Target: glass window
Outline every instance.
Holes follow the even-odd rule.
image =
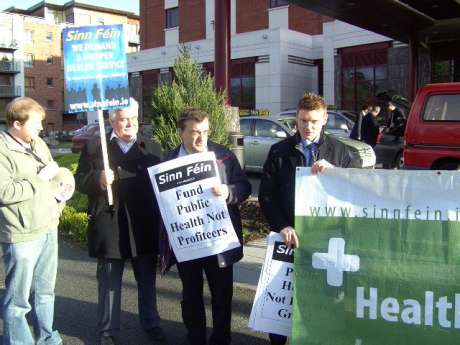
[[[460,121],[460,112],[457,110],[460,109],[460,94],[450,95],[434,95],[429,98],[425,107],[423,115],[423,119],[426,121]]]
[[[29,68],[33,67],[34,63],[34,55],[32,54],[26,53],[24,57],[24,67]]]
[[[280,126],[273,122],[266,120],[256,120],[255,131],[255,136],[262,137],[266,137],[277,138],[276,133],[280,131],[285,132]]]
[[[289,5],[289,1],[287,0],[270,0],[270,8],[281,7],[281,6],[285,6]]]
[[[25,33],[25,41],[28,43],[33,43],[33,31],[30,30],[26,30]]]
[[[178,27],[179,25],[179,9],[178,7],[174,7],[166,10],[166,28],[171,28]]]
[[[33,77],[25,77],[25,88],[28,89],[35,89],[35,78]]]
[[[47,100],[47,108],[50,109],[55,109],[55,101],[53,100]]]
[[[344,125],[348,127],[347,121],[341,117],[341,116],[334,113],[329,113],[328,115],[327,128],[330,129],[341,129],[341,126]]]
[[[293,117],[292,119],[286,119],[278,120],[291,131],[291,134],[295,134],[297,130],[296,125],[296,121]]]
[[[53,36],[52,32],[47,32],[46,35],[46,39],[48,42],[52,42],[53,38]]]
[[[53,85],[53,78],[46,78],[46,82],[47,86],[52,87]]]
[[[47,59],[47,64],[52,64],[53,62],[53,57],[52,56],[48,56]]]
[[[245,136],[249,136],[251,132],[251,120],[249,119],[241,119],[240,122],[240,132]]]

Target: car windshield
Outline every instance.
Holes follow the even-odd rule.
[[[296,132],[296,127],[295,118],[289,118],[285,119],[279,119],[278,121],[284,125],[289,130],[291,134],[295,134]]]

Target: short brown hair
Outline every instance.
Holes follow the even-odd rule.
[[[327,105],[323,97],[320,96],[314,93],[313,93],[307,92],[309,93],[305,93],[303,97],[299,100],[297,107],[297,114],[298,114],[300,110],[312,111],[313,110],[327,110]]]
[[[18,97],[6,105],[5,112],[6,117],[6,121],[8,128],[12,127],[15,121],[19,121],[23,125],[29,118],[30,112],[35,112],[40,114],[43,120],[45,117],[45,111],[43,107],[37,102],[31,98],[27,97]]]
[[[201,122],[209,117],[207,113],[206,112],[199,109],[187,109],[181,113],[178,120],[177,125],[178,128],[183,131],[184,130],[186,126],[186,122],[191,120],[192,121],[200,123]]]

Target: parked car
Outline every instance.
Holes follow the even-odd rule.
[[[348,137],[353,127],[354,123],[353,118],[357,119],[357,114],[351,111],[339,110],[328,110],[328,119],[326,127],[328,132],[341,137]],[[292,110],[288,110],[281,112],[276,116],[268,116],[273,118],[282,117],[296,117],[296,110],[294,109]]]
[[[90,140],[99,137],[100,133],[99,132],[99,125],[96,123],[92,123],[83,131],[80,133],[75,135],[72,139],[72,144],[71,149],[72,153],[76,153],[81,152],[81,151],[86,143]],[[111,125],[107,122],[105,125],[105,132],[108,133],[111,129]]]
[[[414,169],[425,169],[456,170],[460,170],[460,83],[429,84],[419,89],[413,103],[407,120],[405,133],[404,164],[405,168]]]
[[[268,155],[271,145],[289,136],[294,135],[296,131],[295,124],[295,117],[282,115],[277,117],[273,116],[263,117],[255,116],[245,117],[240,119],[240,130],[244,137],[244,159],[245,163],[244,170],[250,172],[262,172],[264,164]],[[374,152],[370,146],[364,143],[350,139],[346,136],[339,136],[340,140],[344,141],[349,147],[354,157],[355,167],[371,167],[375,165],[375,156]],[[326,126],[326,131],[330,133],[329,128]]]
[[[384,129],[379,135],[377,139],[377,144],[374,149],[376,156],[376,164],[382,164],[383,168],[390,169],[400,169],[403,167],[404,163],[403,151],[404,147],[404,138],[397,133],[387,132]]]

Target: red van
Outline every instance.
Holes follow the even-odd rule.
[[[460,169],[460,83],[446,83],[442,84],[433,84],[427,85],[419,89],[410,111],[405,130],[404,165],[405,169],[419,169],[454,170]]]

